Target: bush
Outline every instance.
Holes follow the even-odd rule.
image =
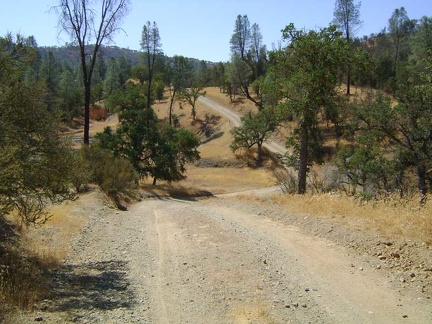
[[[297,191],[297,184],[298,182],[296,174],[292,170],[286,169],[282,170],[276,170],[274,171],[274,175],[283,193],[291,194],[295,194]]]
[[[81,153],[86,164],[83,168],[88,168],[90,175],[90,180],[101,187],[103,191],[115,200],[117,199],[119,194],[128,194],[129,191],[138,180],[138,176],[130,162],[122,158],[115,157],[109,150],[103,149],[96,146],[90,147],[85,146],[82,149]],[[86,173],[84,169],[82,173]]]
[[[88,190],[88,185],[91,181],[92,175],[91,168],[89,164],[84,155],[84,150],[81,150],[74,153],[71,160],[72,171],[71,178],[71,182],[75,190],[79,193],[84,192]]]

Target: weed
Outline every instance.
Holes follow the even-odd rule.
[[[50,258],[41,258],[34,255],[20,247],[4,246],[1,252],[2,256],[0,266],[0,299],[4,304],[13,306],[27,310],[33,310],[35,302],[42,297],[47,295],[49,290],[49,282],[48,271],[58,266],[58,262]]]

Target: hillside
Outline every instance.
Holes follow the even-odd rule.
[[[34,304],[35,312],[15,314],[6,323],[42,321],[49,322],[110,322],[241,323],[332,322],[336,319],[351,323],[377,322],[408,323],[426,323],[432,320],[430,312],[432,252],[427,242],[426,224],[419,221],[426,216],[408,206],[359,205],[358,201],[338,195],[286,196],[259,189],[275,183],[269,159],[264,169],[251,169],[228,149],[230,122],[220,115],[212,126],[223,135],[206,142],[200,149],[203,160],[199,165],[189,166],[187,180],[175,185],[142,186],[142,201],[130,205],[128,211],[120,212],[114,209],[96,187],[75,202],[53,209],[54,217],[42,228],[29,230],[26,237],[38,253],[58,258],[60,264],[53,271],[52,290],[44,299]],[[182,126],[194,129],[201,123],[191,123],[189,108],[176,106]],[[200,101],[198,108],[199,120],[216,113]],[[215,88],[207,90],[209,99],[222,103],[227,99]],[[213,197],[205,199],[184,196],[194,191],[210,193]],[[161,102],[154,107],[162,119],[166,113],[167,102]],[[234,111],[245,111],[246,106],[228,107]],[[410,210],[411,221],[401,218]],[[102,124],[93,123],[93,130],[101,129]]]
[[[56,46],[47,46],[43,47],[38,47],[38,50],[42,58],[51,52],[56,60],[61,63],[69,65],[71,67],[79,67],[80,61],[79,50],[77,46],[64,46],[60,47]],[[143,52],[135,50],[128,49],[115,46],[101,46],[100,53],[107,63],[112,57],[117,60],[119,57],[123,57],[133,66],[143,64]],[[190,58],[189,59],[193,64],[195,66],[199,65],[200,59]],[[90,54],[94,47],[90,46],[87,49]],[[168,61],[173,59],[169,57],[166,57]],[[210,61],[206,63],[212,64]]]

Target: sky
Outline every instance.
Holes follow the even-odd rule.
[[[247,15],[251,25],[256,22],[261,30],[264,44],[270,49],[278,45],[281,39],[281,30],[292,21],[297,28],[314,29],[327,27],[333,18],[335,0],[131,0],[131,9],[121,25],[124,31],[116,34],[113,45],[136,50],[140,49],[142,27],[147,21],[156,22],[159,28],[163,52],[169,56],[178,55],[216,62],[230,60],[230,39],[232,35],[237,15]],[[39,46],[62,46],[71,40],[66,34],[59,34],[58,26],[58,16],[50,8],[58,4],[59,0],[0,0],[0,35],[4,36],[9,32],[26,36],[34,36]],[[360,13],[363,23],[356,35],[361,36],[379,32],[388,25],[388,20],[396,8],[405,7],[410,19],[418,19],[424,16],[432,17],[432,0],[362,0]]]

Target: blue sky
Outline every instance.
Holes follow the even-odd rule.
[[[234,27],[236,16],[247,14],[250,22],[259,24],[263,37],[263,41],[270,50],[273,44],[277,44],[281,37],[281,29],[292,22],[299,28],[313,29],[327,26],[333,20],[334,0],[132,0],[132,10],[121,25],[126,33],[118,33],[115,38],[115,45],[138,50],[143,26],[146,21],[155,21],[159,27],[164,52],[170,56],[179,55],[212,61],[227,61],[230,57],[230,47],[229,43]],[[0,11],[0,35],[4,36],[7,32],[20,33],[25,36],[33,35],[40,46],[51,45],[61,46],[70,40],[67,35],[58,35],[57,23],[58,19],[54,12],[50,12],[50,8],[58,3],[58,0],[1,0]],[[432,16],[432,0],[362,0],[361,17],[364,23],[356,35],[361,36],[377,33],[387,26],[388,20],[395,9],[404,6],[411,19],[417,19],[423,16]]]

